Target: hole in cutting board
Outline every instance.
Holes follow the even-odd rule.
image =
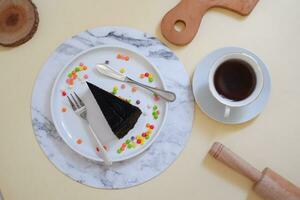
[[[177,20],[174,25],[174,27],[175,31],[180,32],[182,32],[186,27],[186,23],[185,22],[181,20]]]

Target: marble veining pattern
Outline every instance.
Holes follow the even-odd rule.
[[[156,176],[169,167],[183,149],[191,132],[194,112],[194,101],[188,76],[175,54],[157,39],[143,32],[133,29],[121,27],[103,27],[89,30],[82,32],[66,41],[57,48],[48,59],[38,75],[34,88],[31,107],[32,113],[32,125],[38,142],[48,159],[63,173],[79,183],[98,188],[114,189],[125,188],[143,183]],[[155,142],[142,154],[129,160],[115,163],[108,169],[100,163],[87,159],[79,155],[69,148],[60,137],[56,130],[51,118],[50,111],[50,95],[55,78],[63,66],[75,55],[86,49],[103,44],[110,44],[127,45],[135,48],[142,54],[150,59],[157,67],[160,71],[165,81],[167,88],[175,92],[178,98],[174,103],[169,104],[168,116],[159,136]]]

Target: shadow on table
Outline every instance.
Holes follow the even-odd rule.
[[[203,166],[217,176],[222,178],[223,179],[229,184],[233,185],[248,193],[247,200],[263,200],[259,196],[255,194],[252,190],[253,183],[249,180],[243,176],[237,173],[228,167],[221,163],[217,161],[211,156],[208,153],[203,160]]]
[[[257,194],[252,191],[249,191],[248,195],[247,200],[264,200],[262,198],[257,195]]]
[[[2,52],[9,51],[13,49],[13,47],[4,47],[0,45],[0,54]]]
[[[199,130],[198,133],[201,134],[206,137],[211,141],[215,141],[217,138],[230,134],[236,134],[242,130],[243,129],[251,125],[256,119],[256,118],[253,119],[247,122],[240,124],[233,125],[227,124],[223,124],[214,120],[210,118],[204,113],[200,110],[197,104],[195,104],[195,114],[194,129]]]

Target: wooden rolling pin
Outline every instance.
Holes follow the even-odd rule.
[[[261,172],[252,166],[233,152],[222,144],[216,141],[212,146],[209,152],[213,157],[239,173],[247,177],[255,183],[253,189],[258,195],[267,200],[300,200],[300,188],[299,188],[275,172],[268,168],[266,168]]]

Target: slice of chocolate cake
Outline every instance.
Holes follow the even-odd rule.
[[[111,129],[114,133],[119,139],[124,137],[135,125],[142,112],[138,107],[134,106],[127,102],[104,90],[98,87],[91,83],[87,82],[87,84],[95,99],[101,110]]]

